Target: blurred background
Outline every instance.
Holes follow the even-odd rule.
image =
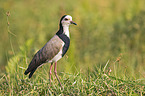
[[[104,66],[109,59],[109,63],[108,67],[112,70],[117,67],[117,71],[120,75],[125,74],[136,78],[145,77],[145,0],[36,0],[1,0],[0,3],[0,72],[10,71],[11,69],[15,70],[15,63],[20,67],[26,68],[31,60],[34,54],[51,38],[57,31],[59,27],[59,21],[62,15],[68,14],[72,16],[74,21],[79,25],[76,26],[70,25],[70,32],[71,42],[69,50],[65,56],[58,63],[58,72],[66,72],[70,73],[85,72],[88,70],[93,70],[95,66],[99,67]],[[45,65],[50,67],[50,64]]]

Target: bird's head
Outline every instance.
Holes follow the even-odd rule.
[[[72,17],[69,15],[65,15],[61,18],[60,23],[62,26],[69,26],[71,24],[78,25],[76,23],[72,21]]]

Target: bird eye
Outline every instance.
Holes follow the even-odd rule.
[[[69,19],[65,18],[65,22],[66,21]]]

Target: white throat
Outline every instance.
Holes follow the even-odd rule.
[[[69,25],[63,25],[63,33],[67,36],[69,37]]]

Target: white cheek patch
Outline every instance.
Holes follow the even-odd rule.
[[[72,17],[69,15],[67,15],[62,21],[61,23],[68,22],[72,21]],[[69,19],[67,20],[64,19]]]

